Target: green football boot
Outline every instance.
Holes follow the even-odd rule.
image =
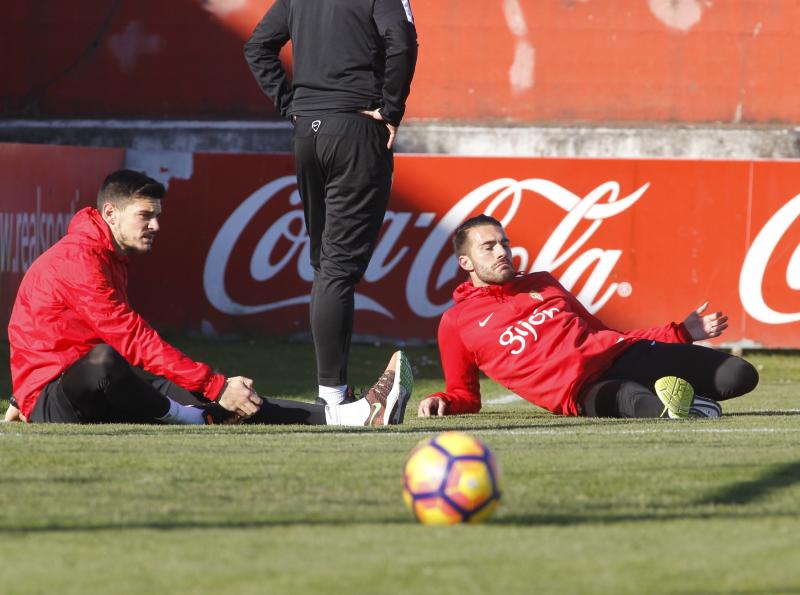
[[[661,415],[662,418],[666,412],[670,418],[677,419],[683,419],[689,417],[690,409],[693,403],[694,397],[694,389],[688,382],[680,378],[673,376],[668,376],[658,379],[655,383],[655,392],[665,407]]]

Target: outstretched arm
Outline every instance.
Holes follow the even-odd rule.
[[[593,315],[581,304],[577,298],[564,288],[554,278],[553,281],[563,292],[567,300],[572,306],[575,312],[588,323],[591,328],[595,330],[613,330],[627,336],[653,340],[670,343],[688,343],[693,340],[685,324],[671,322],[659,327],[655,327],[644,329],[637,329],[626,331],[619,331],[606,326],[603,322]]]

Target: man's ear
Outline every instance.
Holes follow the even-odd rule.
[[[105,202],[102,207],[101,214],[104,220],[110,224],[113,224],[115,221],[116,209],[114,204],[110,202]]]
[[[458,263],[461,268],[467,272],[473,272],[474,268],[473,264],[468,256],[464,255],[460,255],[458,258]]]

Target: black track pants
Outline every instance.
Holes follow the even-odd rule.
[[[666,376],[676,376],[688,381],[693,387],[696,394],[719,401],[737,397],[753,390],[758,382],[758,374],[754,367],[743,359],[713,349],[690,344],[675,344],[650,341],[640,341],[624,352],[598,380],[583,388],[580,399],[583,415],[605,417],[659,417],[665,408],[654,392],[654,383],[660,378]]]
[[[101,344],[70,366],[61,376],[44,387],[30,416],[30,422],[69,423],[154,423],[169,410],[169,398],[183,405],[202,407],[211,406],[210,401],[185,389],[162,377],[145,380],[121,355],[108,345]],[[267,424],[301,424],[326,425],[325,406],[295,401],[265,398],[261,410],[244,423]]]
[[[393,172],[393,153],[386,148],[388,131],[384,123],[359,114],[329,114],[316,117],[296,117],[294,144],[298,184],[304,207],[305,220],[310,238],[311,263],[315,273],[310,302],[310,323],[316,352],[318,383],[324,386],[337,386],[347,383],[347,364],[354,318],[354,287],[364,274],[374,250],[388,204]]]
[[[30,422],[75,423],[154,423],[158,417],[164,416],[169,411],[169,400],[154,386],[139,376],[135,370],[118,352],[108,345],[100,344],[67,368],[61,376],[44,387],[35,405],[30,418]]]

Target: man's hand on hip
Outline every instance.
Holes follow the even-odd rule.
[[[264,401],[253,391],[253,380],[240,376],[236,377],[227,378],[225,387],[218,401],[223,408],[237,414],[244,418],[250,417],[259,411]]]
[[[395,139],[398,127],[391,124],[385,121],[383,117],[380,113],[378,109],[373,110],[362,110],[359,112],[379,121],[384,122],[389,132],[389,139],[387,143],[387,149],[391,150]]]

